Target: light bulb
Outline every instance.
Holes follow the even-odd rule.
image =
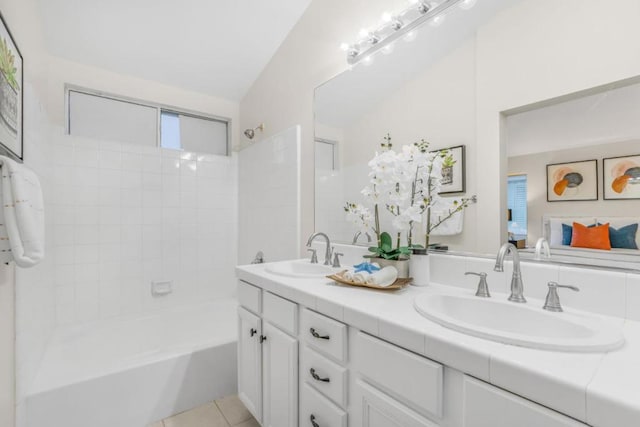
[[[340,45],[340,49],[343,51],[348,51],[349,49],[349,44],[345,43],[343,43]]]
[[[382,21],[385,23],[389,23],[392,19],[392,15],[389,13],[388,12],[384,12],[382,15]]]
[[[476,4],[477,0],[463,0],[463,1],[459,3],[459,7],[464,10],[468,10],[470,9]]]
[[[359,35],[362,39],[363,38],[367,37],[369,35],[369,31],[367,29],[363,28],[361,30],[360,28]]]
[[[411,31],[407,33],[403,38],[406,42],[411,42],[415,40],[417,36],[417,35],[416,31]]]
[[[444,15],[440,15],[436,16],[430,21],[430,25],[434,27],[438,27],[439,26],[443,23],[445,19]]]
[[[383,48],[381,49],[382,53],[387,55],[393,52],[394,48],[394,43],[390,43]]]

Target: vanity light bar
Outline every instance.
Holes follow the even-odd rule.
[[[369,58],[374,54],[412,31],[425,22],[433,19],[441,15],[450,8],[455,5],[470,0],[445,0],[435,6],[431,6],[430,3],[423,1],[418,1],[416,5],[403,11],[391,20],[391,24],[387,23],[375,30],[371,32],[362,40],[351,46],[347,46],[343,49],[347,51],[347,60],[350,65],[353,65],[365,58]],[[412,20],[405,23],[406,16],[417,10],[418,16]],[[381,34],[390,27],[393,32],[384,37]]]

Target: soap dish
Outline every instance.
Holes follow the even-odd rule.
[[[343,275],[348,270],[345,270],[338,273],[327,276],[326,277],[335,281],[342,284],[351,286],[362,287],[380,290],[395,290],[402,289],[413,281],[413,278],[399,278],[392,284],[388,286],[384,287],[370,284],[362,283],[357,283],[353,281],[346,280]]]

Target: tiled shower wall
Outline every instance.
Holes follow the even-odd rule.
[[[228,157],[208,155],[73,137],[64,134],[61,128],[54,132],[53,150],[52,227],[49,233],[53,243],[54,281],[56,293],[56,317],[58,326],[79,323],[120,315],[133,314],[174,305],[233,295],[237,247],[237,162],[235,156]],[[172,281],[173,293],[162,297],[151,296],[152,281]]]
[[[295,126],[266,139],[254,142],[239,153],[239,216],[240,220],[239,239],[239,264],[246,264],[252,261],[257,251],[263,251],[267,262],[299,258],[300,232],[300,126]]]

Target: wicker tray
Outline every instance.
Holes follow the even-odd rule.
[[[380,290],[397,290],[403,288],[412,282],[413,278],[399,278],[391,285],[384,287],[368,284],[362,283],[358,283],[344,279],[343,274],[348,270],[345,270],[339,273],[330,275],[326,277],[335,281],[342,284],[351,286],[362,287]]]

